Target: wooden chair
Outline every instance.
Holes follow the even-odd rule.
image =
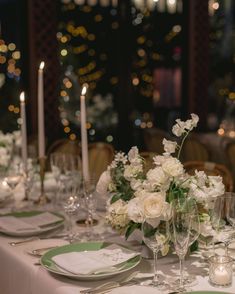
[[[67,139],[60,139],[56,141],[48,148],[47,154],[49,158],[50,154],[54,152],[67,153],[75,155],[80,155],[81,151],[80,149],[81,149],[78,141],[74,141]]]
[[[184,163],[184,167],[187,173],[191,175],[193,174],[195,170],[202,171],[204,171],[207,175],[220,176],[223,178],[223,182],[225,186],[225,191],[230,192],[234,191],[233,190],[233,179],[231,173],[225,165],[212,162],[194,161],[189,161]]]
[[[97,181],[102,173],[103,172],[105,171],[114,158],[115,151],[114,150],[113,146],[107,143],[99,142],[95,143],[90,143],[88,147],[89,164],[90,174],[91,172],[91,177]]]
[[[184,143],[181,153],[180,158],[182,162],[193,161],[209,161],[210,159],[210,154],[208,148],[195,137],[191,137],[193,138],[187,138],[185,142]]]
[[[164,151],[163,145],[162,143],[163,139],[167,137],[167,133],[164,131],[160,129],[154,128],[150,128],[152,129],[146,129],[144,132],[144,137],[145,149],[150,152],[155,152],[159,154],[162,154]]]
[[[228,164],[228,165],[233,174],[234,179],[235,177],[235,141],[231,141],[233,142],[228,143],[225,148],[225,150],[224,148],[226,156]]]
[[[154,152],[142,151],[141,153],[140,151],[140,156],[144,159],[145,163],[145,167],[144,169],[146,173],[149,169],[150,169],[154,167],[153,161],[153,157],[157,155],[158,154]]]

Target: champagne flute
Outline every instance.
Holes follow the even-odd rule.
[[[192,209],[191,216],[192,224],[190,228],[189,235],[189,243],[188,245],[189,247],[199,238],[200,234],[200,220],[197,205],[195,200],[193,198],[192,201],[190,205],[192,205]],[[189,285],[196,282],[196,276],[191,274],[185,274],[184,272],[184,278],[183,283]]]
[[[159,280],[157,270],[157,255],[160,250],[163,250],[168,248],[168,243],[170,240],[169,222],[167,221],[161,221],[156,227],[152,219],[146,219],[142,224],[142,228],[141,226],[143,236],[143,240],[146,245],[152,250],[154,258],[154,276],[151,285],[158,288],[166,286],[166,283],[163,282]]]
[[[175,199],[171,202],[172,216],[172,237],[176,253],[178,255],[180,264],[180,277],[179,284],[175,286],[177,287],[176,291],[182,292],[186,290],[184,284],[184,279],[183,275],[184,263],[185,256],[188,250],[190,237],[190,232],[192,225],[192,214],[194,207],[192,199],[184,198],[178,198],[180,199]]]

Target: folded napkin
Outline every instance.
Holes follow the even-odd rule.
[[[76,275],[83,274],[95,274],[113,272],[118,271],[124,262],[128,261],[136,256],[141,255],[138,253],[130,250],[119,246],[115,244],[110,245],[105,248],[95,251],[72,252],[68,253],[61,254],[53,257],[52,260],[61,268],[66,271]]]
[[[0,217],[0,228],[5,230],[8,231],[13,231],[17,232],[22,231],[35,231],[52,226],[63,219],[51,213],[47,212],[44,213],[41,213],[34,216],[28,217],[22,217],[6,216]]]

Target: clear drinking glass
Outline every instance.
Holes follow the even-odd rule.
[[[179,284],[175,286],[178,288],[176,290],[180,292],[185,291],[184,278],[183,274],[184,266],[184,262],[185,256],[188,250],[190,238],[190,232],[192,225],[193,217],[194,201],[191,199],[185,198],[187,199],[176,199],[171,202],[172,216],[172,238],[174,245],[175,251],[179,258],[180,264],[180,277]]]
[[[77,240],[77,234],[75,230],[74,231],[75,226],[74,217],[77,213],[80,207],[80,203],[79,198],[75,195],[70,194],[72,195],[63,200],[62,204],[66,215],[67,215],[67,228],[68,232],[66,238],[70,243],[75,242],[73,241]]]
[[[146,245],[152,250],[154,258],[154,276],[151,284],[155,287],[164,287],[167,285],[164,282],[159,280],[157,270],[157,255],[159,251],[164,249],[164,247],[168,248],[168,243],[170,240],[169,222],[167,221],[161,221],[156,227],[155,224],[151,222],[151,219],[146,219],[142,224],[142,228],[143,240]]]

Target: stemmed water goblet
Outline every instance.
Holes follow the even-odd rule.
[[[20,182],[22,177],[22,173],[20,169],[20,165],[18,164],[13,165],[13,164],[11,165],[7,171],[7,174],[4,180],[10,188],[13,193],[16,187],[19,183]]]
[[[183,275],[184,271],[184,262],[185,256],[188,250],[190,238],[190,232],[192,225],[193,219],[194,201],[189,198],[178,198],[180,199],[175,199],[171,202],[172,216],[172,238],[176,254],[178,255],[180,264],[180,279],[178,284],[174,285],[177,292],[185,292],[184,277]]]
[[[142,224],[142,228],[141,226],[143,236],[143,240],[146,245],[152,250],[154,258],[154,276],[151,285],[155,287],[161,288],[166,287],[166,283],[162,281],[160,281],[158,276],[157,269],[157,255],[160,250],[165,250],[163,249],[168,248],[168,243],[170,240],[169,222],[167,221],[161,221],[157,225],[153,223],[153,219],[146,219]]]
[[[78,196],[74,194],[70,194],[67,198],[64,199],[62,203],[65,213],[67,216],[67,228],[68,232],[66,238],[70,243],[71,243],[76,240],[77,240],[77,235],[74,229],[75,225],[74,218],[78,211],[80,207],[80,203],[79,198]]]
[[[96,180],[92,178],[87,181],[83,181],[83,199],[84,207],[86,211],[86,215],[85,224],[87,228],[86,233],[85,231],[84,238],[87,240],[96,240],[100,238],[100,234],[95,233],[94,229],[94,225],[98,224],[96,218],[95,220],[95,215],[97,204],[96,191]]]

